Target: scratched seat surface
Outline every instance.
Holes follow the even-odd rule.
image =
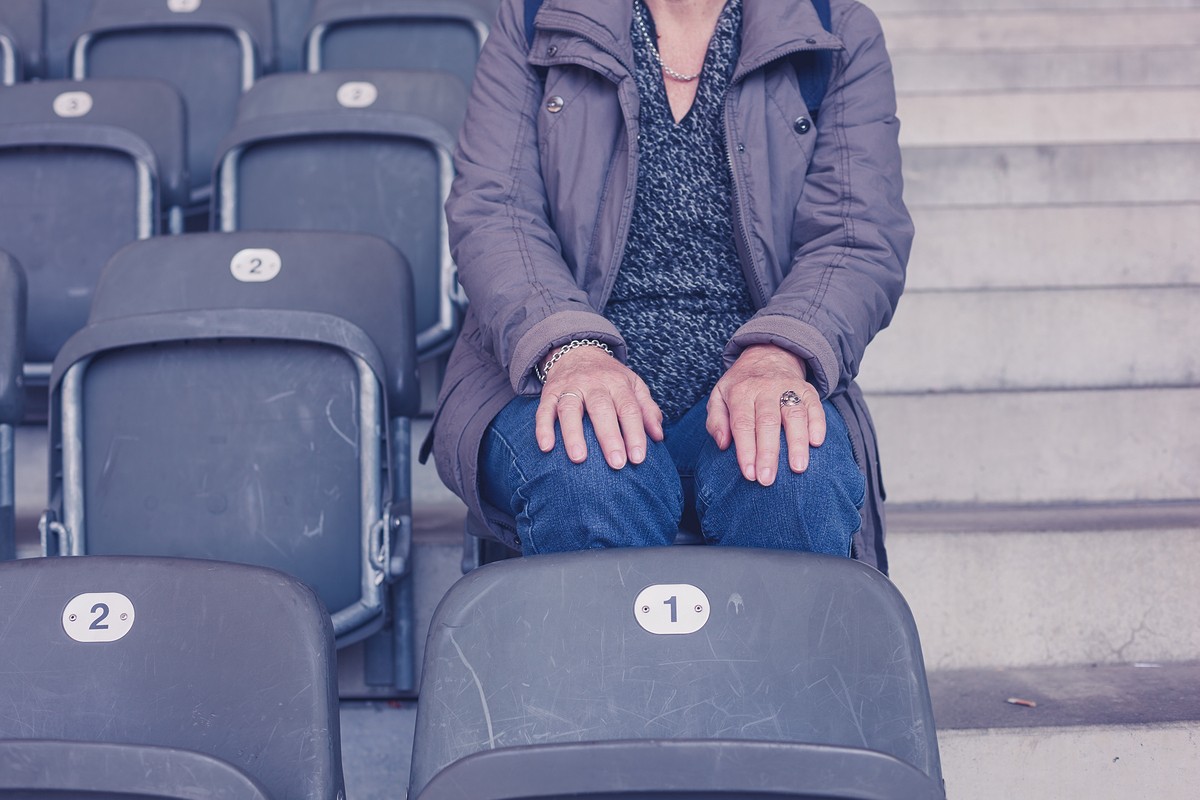
[[[564,796],[630,797],[653,791],[699,796],[751,796],[784,790],[769,779],[771,765],[792,764],[785,797],[940,797],[940,762],[918,636],[906,603],[883,575],[854,561],[804,554],[711,547],[597,551],[506,560],[473,571],[451,588],[434,617],[426,649],[412,766],[411,797],[454,797],[449,784],[470,786],[476,797],[543,797],[536,781],[522,786],[522,775],[559,775],[553,786]],[[610,780],[612,774],[625,775],[625,787]]]

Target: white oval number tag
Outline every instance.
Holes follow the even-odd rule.
[[[169,11],[176,13],[190,13],[195,11],[201,6],[201,0],[167,0],[167,7]]]
[[[55,114],[63,118],[76,118],[84,116],[93,108],[93,97],[86,91],[68,91],[57,95],[52,103],[52,108]]]
[[[63,611],[62,624],[67,635],[75,641],[88,643],[117,641],[128,634],[134,624],[134,608],[132,603],[124,594],[109,592],[80,594],[72,599]]]
[[[710,616],[710,606],[707,596],[700,588],[688,584],[662,584],[646,587],[636,598],[633,613],[639,625],[650,633],[664,635],[694,633],[704,627]]]
[[[336,95],[337,103],[346,108],[365,108],[370,106],[378,99],[378,90],[374,84],[363,81],[352,81],[342,84],[338,89]]]
[[[230,265],[232,275],[238,280],[244,282],[263,282],[270,281],[278,275],[281,269],[281,258],[276,251],[266,248],[253,248],[239,251],[233,258]]]

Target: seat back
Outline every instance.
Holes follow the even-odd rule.
[[[188,166],[194,203],[206,204],[216,144],[232,124],[240,96],[270,65],[273,49],[270,0],[158,0],[95,0],[90,14],[78,32],[71,50],[71,76],[77,80],[92,77],[125,78],[155,77],[169,82],[182,94],[187,110],[188,138]]]
[[[48,366],[65,339],[84,323],[99,270],[110,255],[126,243],[159,233],[165,211],[184,200],[184,111],[177,93],[167,83],[148,81],[49,81],[20,84],[0,91],[0,183],[5,189],[0,224],[0,246],[20,261],[29,279],[27,361]]]
[[[311,72],[360,69],[437,70],[451,73],[470,86],[478,57],[499,5],[498,0],[316,0],[309,26],[305,50],[306,68]]]
[[[0,561],[15,558],[15,426],[21,422],[24,406],[24,392],[22,374],[24,355],[26,288],[24,275],[16,261],[4,252],[0,250]]]
[[[689,741],[694,752],[719,755],[730,741],[782,746],[783,754],[826,747],[842,753],[842,763],[890,761],[907,766],[879,773],[886,789],[886,774],[914,772],[938,792],[941,778],[934,723],[916,629],[904,600],[882,574],[849,559],[776,551],[681,547],[596,551],[508,560],[482,567],[465,576],[446,594],[431,623],[421,684],[410,793],[415,798],[437,774],[477,753],[526,748],[532,758],[567,765],[565,781],[584,795],[608,784],[597,773],[627,775],[620,761],[572,759],[570,744],[608,742],[615,751],[651,748],[652,743]],[[795,797],[823,786],[794,774]],[[530,782],[526,796],[510,781],[507,797],[535,796]],[[543,775],[531,761],[517,774]],[[748,777],[744,789],[766,790]],[[861,793],[831,796],[874,797],[861,785]],[[673,787],[656,784],[643,789],[663,792]],[[720,780],[735,785],[736,770]],[[747,764],[763,749],[750,747]],[[712,769],[693,765],[699,776]]]
[[[6,610],[0,638],[0,738],[0,796],[30,796],[29,788],[51,793],[61,788],[146,796],[148,787],[169,788],[213,789],[217,786],[261,787],[267,796],[334,800],[343,789],[331,626],[313,590],[276,571],[239,565],[168,559],[90,557],[71,559],[29,559],[0,563],[0,607]],[[252,792],[203,796],[254,797]]]
[[[0,5],[0,86],[11,85],[23,80],[42,77],[44,68],[43,47],[43,11],[42,0],[5,0]]]
[[[244,96],[235,127],[221,145],[214,192],[214,227],[223,230],[335,230],[371,233],[391,241],[406,257],[414,274],[419,352],[423,357],[449,348],[457,328],[455,271],[450,257],[443,206],[453,176],[452,155],[455,134],[465,109],[465,89],[458,80],[444,73],[404,73],[383,71],[271,75]]]
[[[88,324],[63,347],[51,378],[52,503],[61,519],[46,552],[65,554],[141,554],[206,558],[266,565],[287,571],[315,588],[331,611],[341,644],[366,636],[383,622],[388,580],[399,575],[409,529],[410,492],[406,427],[419,402],[413,346],[411,281],[402,257],[387,243],[369,236],[301,233],[162,236],[124,249],[105,266]]]

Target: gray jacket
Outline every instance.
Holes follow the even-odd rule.
[[[460,338],[449,359],[432,436],[438,471],[445,483],[467,503],[474,531],[512,542],[512,518],[481,502],[477,488],[479,446],[486,426],[514,396],[540,392],[532,367],[549,349],[576,338],[601,338],[623,359],[626,350],[620,332],[602,316],[623,253],[635,199],[639,99],[632,71],[631,0],[546,0],[537,17],[537,33],[530,48],[523,28],[523,0],[504,0],[480,59],[456,160],[457,175],[447,207],[452,252],[470,303]],[[873,13],[855,0],[832,0],[833,34],[825,32],[808,0],[744,0],[742,52],[726,99],[726,136],[733,179],[736,244],[757,312],[731,339],[724,354],[728,366],[747,345],[771,342],[806,358],[811,381],[845,416],[869,489],[855,555],[885,571],[882,492],[873,426],[854,379],[868,341],[888,324],[902,290],[913,227],[903,203],[893,78],[879,23]],[[834,52],[833,72],[816,127],[812,127],[789,55],[816,48]]]

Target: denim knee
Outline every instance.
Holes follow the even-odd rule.
[[[714,544],[795,550],[849,556],[852,537],[861,526],[860,510],[865,498],[866,480],[856,461],[844,421],[830,403],[826,403],[827,437],[821,447],[811,449],[809,469],[798,474],[791,471],[786,461],[786,445],[782,438],[776,482],[766,488],[742,476],[733,447],[721,452],[712,442],[706,445],[699,458],[696,474],[697,507],[705,539]]]
[[[585,420],[585,435],[589,455],[582,464],[572,463],[566,456],[560,437],[551,453],[540,452],[531,430],[505,430],[505,424],[489,427],[481,460],[484,499],[513,514],[522,550],[525,555],[607,547],[660,546],[672,543],[682,511],[682,488],[670,454],[661,443],[649,442],[646,459],[640,465],[629,464],[617,471],[607,465],[590,423]]]

